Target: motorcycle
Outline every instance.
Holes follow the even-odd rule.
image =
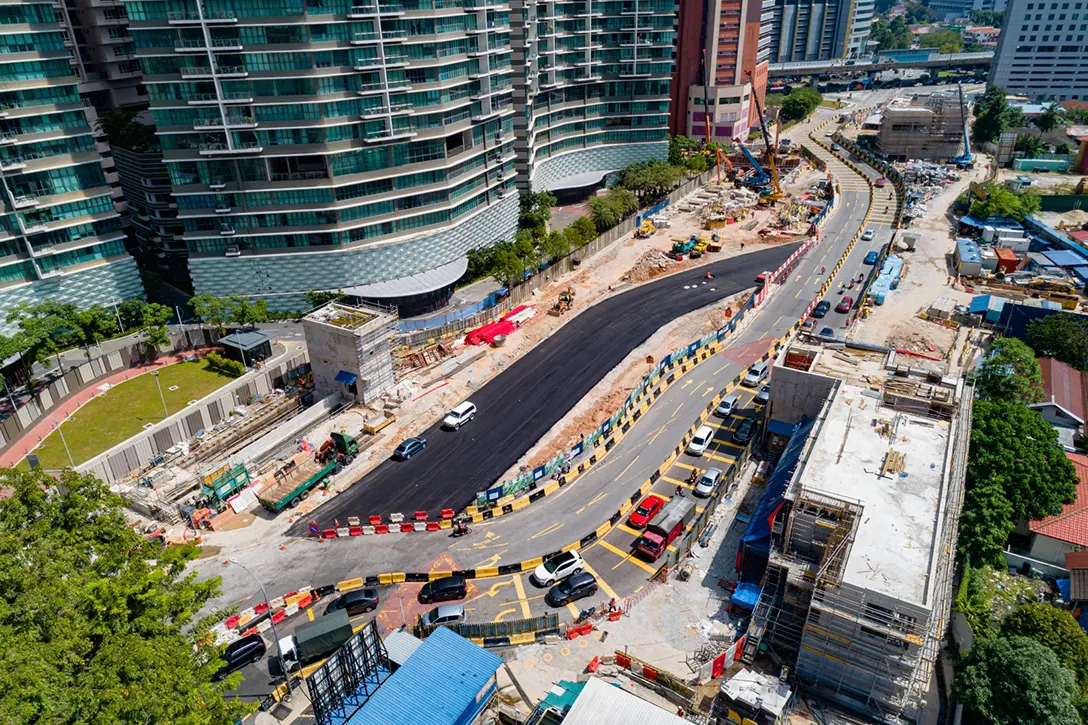
[[[847,288],[852,290],[855,284],[855,280],[851,280],[848,285]]]
[[[471,533],[471,529],[466,525],[462,524],[454,527],[451,534],[451,538],[459,538],[462,536],[467,535]]]

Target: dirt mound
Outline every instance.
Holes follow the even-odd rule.
[[[622,281],[630,283],[639,283],[646,282],[671,271],[679,264],[683,264],[670,259],[660,250],[651,250],[641,254],[633,267],[621,277]]]

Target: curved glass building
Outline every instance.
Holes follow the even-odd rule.
[[[52,2],[24,2],[0,5],[0,176],[3,206],[0,216],[0,333],[11,334],[13,326],[4,322],[6,312],[19,303],[35,303],[48,299],[74,303],[80,306],[115,303],[144,294],[136,263],[126,252],[119,214],[101,163],[105,145],[97,143],[77,87],[79,78],[72,69],[63,29]]]
[[[353,296],[398,306],[402,315],[419,314],[446,304],[452,284],[466,271],[466,251],[513,237],[518,215],[517,188],[544,188],[584,172],[610,170],[667,152],[667,111],[675,0],[543,2],[521,7],[502,0],[126,0],[125,6],[181,218],[195,291],[261,297],[275,310],[305,309],[304,292],[342,289]]]

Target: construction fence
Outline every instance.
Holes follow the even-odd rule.
[[[497,622],[465,623],[450,625],[424,625],[420,622],[413,626],[413,634],[420,639],[427,637],[439,626],[445,626],[465,638],[483,647],[498,647],[532,643],[546,636],[559,634],[559,615],[553,612],[542,616]]]

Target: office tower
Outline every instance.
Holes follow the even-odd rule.
[[[767,43],[770,63],[839,59],[868,54],[868,38],[874,11],[874,1],[860,0],[850,3],[843,0],[767,0],[774,5],[770,15],[771,30]]]
[[[312,289],[340,289],[356,297],[399,306],[402,316],[443,306],[452,285],[467,269],[466,251],[513,236],[518,210],[515,181],[509,4],[492,0],[401,0],[392,4],[375,0],[134,0],[125,5],[190,255],[189,266],[196,292],[265,298],[273,311],[307,309],[303,294]]]
[[[514,126],[517,138],[519,187],[536,191],[588,186],[599,182],[604,174],[636,162],[667,156],[670,75],[672,71],[677,9],[676,0],[513,0],[511,4],[515,41],[515,105]]]
[[[709,0],[704,4],[684,0],[681,4],[677,62],[673,77],[674,132],[701,139],[707,135],[706,112],[710,114],[710,139],[727,143],[733,139],[746,137],[750,128],[759,127],[758,113],[752,97],[753,91],[762,103],[765,96],[768,58],[761,42],[763,0]],[[710,101],[704,100],[708,92]]]
[[[990,71],[989,82],[1006,89],[1009,94],[1028,96],[1031,100],[1088,100],[1088,46],[1085,41],[1088,24],[1088,2],[1061,0],[1009,0],[1004,16],[1004,22]]]
[[[72,70],[64,30],[52,2],[27,2],[1,6],[0,42],[6,52],[0,55],[0,73],[5,84],[0,89],[0,178],[3,182],[2,249],[0,263],[0,319],[14,304],[52,299],[81,305],[108,304],[144,294],[135,262],[125,251],[120,219],[99,155],[109,147],[96,143],[86,109],[76,86],[80,79]],[[10,334],[12,325],[5,325],[0,333]]]

